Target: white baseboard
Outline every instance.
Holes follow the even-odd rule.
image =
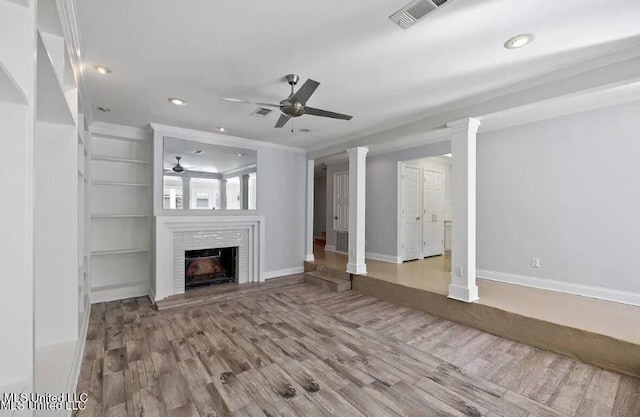
[[[126,285],[122,285],[120,286],[116,285],[94,289],[91,289],[90,298],[92,304],[103,302],[106,302],[150,295],[149,294],[149,287],[146,283],[142,284]]]
[[[376,260],[386,262],[397,264],[401,264],[403,260],[399,257],[393,256],[374,253],[366,252],[364,256],[368,259]]]
[[[76,346],[73,359],[70,370],[66,388],[66,393],[76,393],[85,349],[91,309],[91,304],[89,304],[82,319],[82,324],[81,329]],[[64,410],[62,415],[66,417],[70,417],[72,413],[72,410]]]
[[[598,287],[539,278],[485,270],[477,270],[476,275],[478,278],[501,282],[530,287],[554,291],[566,293],[609,301],[632,305],[636,306],[640,306],[640,293],[636,293]]]
[[[335,252],[336,250],[336,246],[334,245],[327,245],[329,244],[325,245],[324,250],[327,251]]]
[[[302,266],[298,267],[279,270],[271,271],[264,272],[265,280],[278,277],[291,275],[303,273],[304,272],[304,268],[305,267]]]

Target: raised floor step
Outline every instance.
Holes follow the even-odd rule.
[[[342,292],[347,291],[351,289],[351,281],[340,278],[323,272],[315,271],[309,271],[304,274],[306,283],[307,282],[334,292]]]
[[[337,269],[331,268],[321,264],[316,264],[315,271],[318,272],[335,277],[336,278],[349,281],[351,280],[350,274],[343,269]]]

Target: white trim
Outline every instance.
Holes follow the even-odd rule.
[[[135,285],[109,286],[108,288],[100,289],[101,288],[91,289],[90,298],[91,304],[99,303],[138,297],[148,296],[149,294],[148,284],[143,283]]]
[[[477,270],[476,274],[478,278],[517,285],[547,290],[565,293],[614,302],[636,306],[640,306],[640,293],[636,293],[600,287],[565,282],[547,279],[486,270]]]
[[[279,270],[269,271],[264,274],[265,279],[270,279],[278,277],[286,276],[304,273],[304,267],[295,267],[293,268],[283,269]]]
[[[73,358],[65,392],[70,393],[77,392],[77,387],[85,349],[87,333],[90,320],[91,304],[89,304],[82,319],[82,324]],[[71,416],[73,410],[62,411],[64,416]]]
[[[331,245],[325,244],[324,251],[336,252],[336,247],[335,245]]]
[[[94,122],[89,128],[90,132],[95,135],[101,135],[138,140],[146,140],[151,138],[151,133],[149,129],[132,127],[128,126],[98,122]]]
[[[347,263],[346,270],[346,272],[355,275],[360,275],[367,274],[367,268],[366,263],[356,264],[358,263]]]
[[[234,147],[267,148],[276,149],[299,153],[306,154],[307,150],[300,148],[294,147],[268,142],[216,133],[165,125],[154,123],[150,123],[152,129],[163,136],[174,136],[182,139],[193,140],[201,142],[210,143],[209,141],[213,139],[215,143]]]
[[[57,4],[63,33],[65,39],[70,47],[68,49],[71,63],[73,68],[77,83],[80,100],[83,105],[81,110],[88,125],[92,125],[93,117],[92,107],[89,91],[87,77],[87,71],[83,69],[83,61],[82,57],[85,51],[82,45],[82,40],[78,24],[77,9],[75,0],[57,0]],[[78,125],[79,131],[84,131],[84,125]]]
[[[463,302],[470,303],[476,302],[479,300],[478,291],[478,287],[474,285],[475,286],[462,286],[450,284],[448,298]]]
[[[404,261],[403,252],[403,239],[402,214],[403,182],[402,173],[404,162],[399,160],[397,163],[397,182],[396,186],[397,192],[397,206],[396,210],[397,232],[396,250],[397,256],[400,261],[400,263]]]
[[[638,82],[638,69],[640,65],[640,47],[636,46],[588,61],[575,66],[560,68],[551,68],[544,74],[504,86],[469,97],[454,101],[447,105],[435,107],[434,111],[417,120],[393,127],[378,126],[380,130],[373,127],[369,130],[376,132],[364,136],[341,139],[309,148],[309,158],[320,160],[326,156],[336,154],[354,146],[368,145],[374,153],[378,146],[384,146],[384,142],[391,142],[388,138],[395,138],[392,142],[409,141],[429,132],[439,129],[449,122],[470,116],[484,120],[484,116],[541,102],[565,98],[575,95],[581,95],[579,100],[585,104],[592,100],[591,95],[598,92]],[[582,106],[576,106],[578,113]]]
[[[365,254],[366,259],[376,260],[379,261],[392,263],[397,264],[401,264],[402,262],[402,258],[397,256],[393,256],[375,253],[367,252]]]
[[[306,179],[306,210],[305,245],[305,261],[314,261],[314,235],[313,231],[314,227],[314,205],[315,169],[315,165],[313,160],[307,160]]]

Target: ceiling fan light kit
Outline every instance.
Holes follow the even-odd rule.
[[[352,116],[320,109],[309,107],[305,104],[318,87],[320,83],[309,78],[296,92],[293,87],[296,86],[300,79],[299,75],[295,74],[287,74],[284,78],[291,87],[291,92],[289,96],[278,104],[249,101],[235,98],[223,98],[224,101],[235,103],[251,104],[266,107],[278,107],[282,113],[275,125],[275,128],[282,128],[289,120],[306,114],[321,117],[325,117],[343,120],[351,120]]]

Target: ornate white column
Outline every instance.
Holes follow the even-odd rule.
[[[241,209],[246,210],[248,210],[249,190],[249,174],[245,174],[241,176]]]
[[[365,210],[366,188],[366,156],[369,150],[367,147],[356,147],[347,150],[349,158],[349,196],[348,255],[347,272],[354,274],[366,274],[365,251]]]
[[[315,165],[314,160],[308,160],[307,163],[306,178],[307,182],[306,215],[306,231],[305,240],[306,244],[305,261],[314,261],[314,238],[313,234],[314,212],[314,185]]]
[[[224,210],[227,209],[227,189],[226,191],[227,180],[223,178],[223,179],[220,180],[220,209]]]
[[[476,281],[476,136],[480,123],[477,119],[469,118],[447,124],[450,131],[452,147],[452,199],[453,203],[452,218],[452,264],[451,282],[449,289],[449,298],[467,302],[474,302],[479,299]]]
[[[182,176],[181,179],[182,179],[183,187],[183,197],[182,195],[183,201],[183,209],[187,210],[191,208],[191,202],[190,204],[191,199],[190,182],[190,177],[188,176]]]

